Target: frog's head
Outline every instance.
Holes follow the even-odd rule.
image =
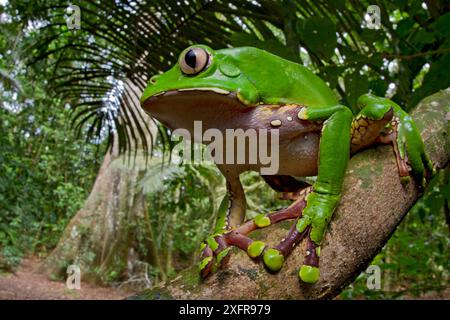
[[[233,48],[214,51],[206,45],[194,45],[184,50],[180,55],[177,63],[167,72],[152,77],[141,98],[141,105],[148,113],[167,125],[172,129],[190,126],[185,123],[194,120],[200,120],[207,121],[209,116],[218,118],[220,114],[233,111],[239,112],[260,103],[260,93],[257,82],[260,78],[257,70],[261,65],[260,52],[268,53],[255,48]],[[253,65],[249,70],[243,66]]]

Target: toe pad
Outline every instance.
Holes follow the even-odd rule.
[[[272,248],[267,250],[264,254],[263,259],[264,263],[270,270],[275,272],[276,271],[280,270],[284,262],[284,257],[279,250],[277,250]]]
[[[311,266],[306,265],[302,265],[299,271],[299,277],[303,282],[308,283],[315,283],[319,280],[320,274],[319,268]]]

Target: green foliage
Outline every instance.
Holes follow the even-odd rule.
[[[64,110],[49,123],[41,118],[47,118],[45,111],[50,104],[42,104],[40,108],[36,104],[42,103],[35,101],[35,105],[18,113],[14,113],[0,108],[0,130],[1,134],[0,141],[0,209],[0,246],[2,259],[7,266],[14,266],[20,261],[14,258],[19,257],[25,252],[34,252],[37,248],[44,251],[53,248],[68,221],[82,204],[93,181],[95,171],[98,167],[98,162],[95,158],[95,148],[74,137],[73,132],[67,125],[68,111]]]
[[[44,72],[35,73],[32,69],[27,71],[18,56],[5,55],[19,38],[14,32],[20,32],[10,24],[0,38],[0,69],[9,75],[8,81],[0,81],[0,264],[0,268],[10,269],[16,267],[24,254],[38,252],[44,253],[55,246],[66,224],[82,204],[91,186],[99,165],[96,152],[97,147],[77,137],[70,126],[70,109],[65,107],[61,99],[49,97],[42,87],[48,75]]]
[[[211,232],[214,221],[213,214],[217,209],[224,194],[223,179],[217,169],[211,165],[187,165],[179,166],[175,165],[165,166],[161,170],[161,163],[149,168],[140,183],[144,187],[152,184],[151,190],[143,190],[148,192],[148,212],[159,257],[161,272],[165,274],[170,274],[181,266],[186,266],[186,262],[192,262],[193,254],[203,239]],[[174,260],[178,260],[178,266],[173,265]],[[160,180],[164,182],[156,184],[152,182]]]

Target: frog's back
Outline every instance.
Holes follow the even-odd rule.
[[[289,103],[302,104],[311,107],[319,107],[335,105],[338,103],[336,96],[332,90],[327,86],[325,82],[304,66],[287,60],[261,49],[250,47],[235,48],[219,50],[215,53],[231,56],[240,69],[249,80],[253,83],[260,94],[262,102],[270,104],[285,103]]]

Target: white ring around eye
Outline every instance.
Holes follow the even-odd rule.
[[[199,47],[195,47],[188,50],[180,57],[179,62],[180,68],[183,73],[189,75],[194,75],[199,73],[204,70],[207,66],[209,62],[209,53],[204,49]]]

